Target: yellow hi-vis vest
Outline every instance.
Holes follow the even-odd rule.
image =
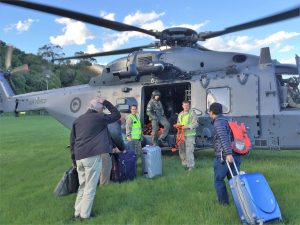
[[[136,115],[130,114],[129,115],[129,116],[132,120],[133,121],[132,126],[131,135],[131,139],[140,140],[141,138],[141,123],[139,119]]]
[[[191,117],[192,113],[191,109],[188,114],[183,115],[183,112],[180,113],[178,117],[178,120],[179,124],[184,125],[192,125]],[[184,130],[184,136],[194,136],[196,135],[196,131],[193,127],[193,129],[188,129]]]

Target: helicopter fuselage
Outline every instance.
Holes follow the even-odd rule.
[[[107,64],[101,75],[91,79],[90,84],[19,95],[7,96],[8,91],[4,92],[5,80],[1,80],[1,105],[3,111],[22,111],[44,109],[51,115],[69,129],[73,121],[87,110],[89,102],[94,97],[103,96],[116,105],[124,115],[129,112],[129,107],[132,103],[138,105],[143,125],[150,123],[144,110],[151,96],[152,91],[158,89],[162,94],[162,100],[167,115],[171,123],[176,123],[176,115],[182,110],[181,105],[182,100],[189,100],[198,117],[199,126],[197,130],[196,146],[200,148],[210,146],[213,133],[211,122],[206,112],[209,104],[216,101],[222,103],[225,114],[238,121],[244,121],[250,127],[254,137],[256,147],[263,148],[300,148],[300,108],[287,108],[282,99],[282,92],[278,77],[284,74],[298,74],[296,66],[279,64],[275,61],[266,61],[262,63],[262,54],[260,57],[246,54],[209,51],[201,51],[197,49],[180,47],[159,51],[144,52],[139,51]],[[176,131],[171,131],[170,140]]]

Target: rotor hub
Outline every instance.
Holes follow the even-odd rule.
[[[178,27],[174,27],[172,28],[168,28],[161,32],[160,40],[162,45],[174,46],[189,47],[193,46],[197,43],[198,39],[198,35],[197,32],[191,29],[187,28]]]

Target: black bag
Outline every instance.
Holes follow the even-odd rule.
[[[54,190],[54,194],[58,196],[65,196],[72,193],[76,193],[78,189],[79,185],[78,173],[77,172],[76,168],[72,167],[66,171]]]

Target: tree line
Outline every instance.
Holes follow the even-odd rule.
[[[82,60],[78,60],[76,64],[71,63],[71,60],[57,61],[53,62],[53,59],[65,56],[64,55],[63,50],[59,45],[46,44],[39,48],[37,55],[33,54],[27,54],[19,49],[14,48],[12,58],[10,70],[28,63],[29,68],[29,72],[22,72],[11,76],[12,84],[16,94],[21,94],[30,92],[46,90],[47,88],[50,89],[66,87],[88,83],[91,77],[98,75],[86,69],[96,61],[94,58]],[[5,66],[6,54],[8,46],[4,41],[0,41],[0,56],[1,62],[0,67],[2,71],[6,70]],[[83,54],[83,52],[77,52],[75,55]]]

